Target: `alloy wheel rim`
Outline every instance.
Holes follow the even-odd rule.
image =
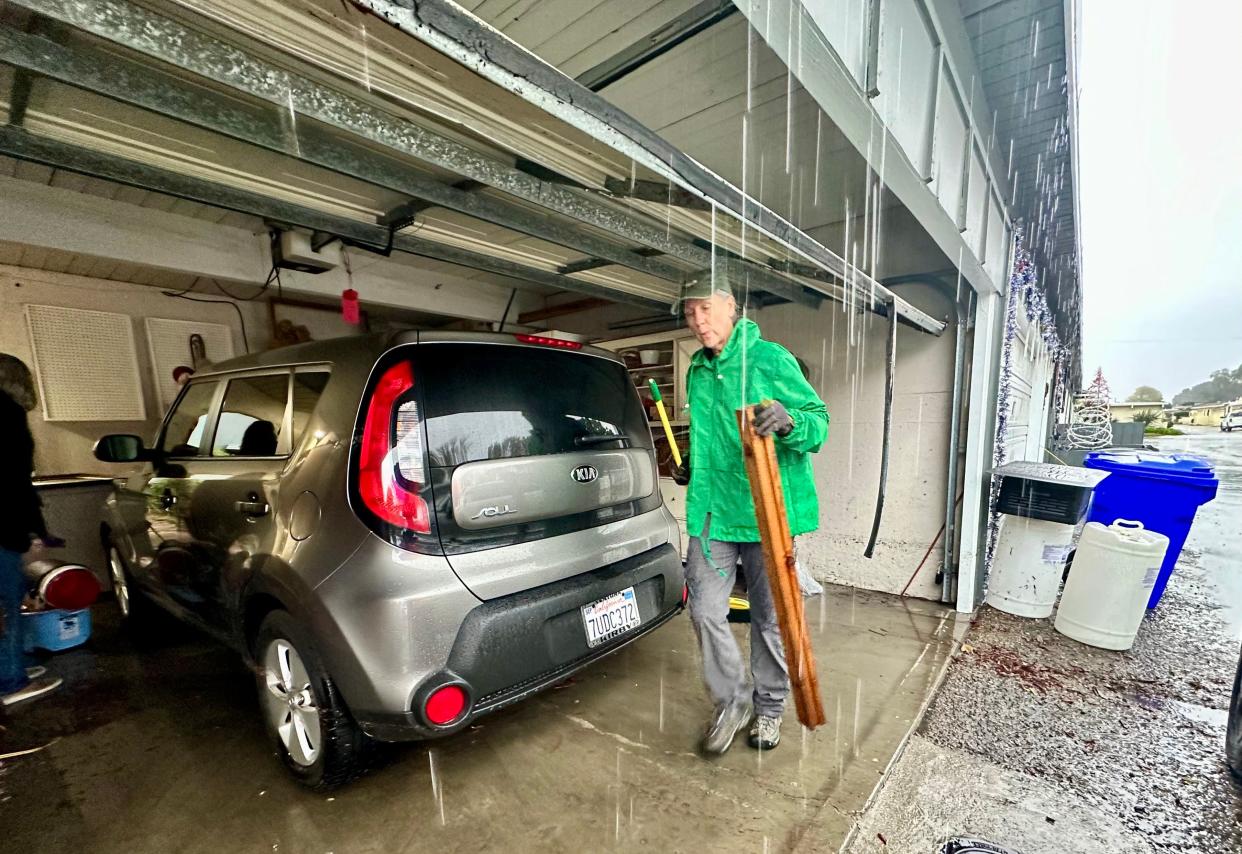
[[[270,642],[264,652],[263,660],[264,676],[264,704],[268,720],[293,762],[305,768],[315,763],[321,749],[321,729],[318,711],[307,670],[299,654],[288,640],[277,638]]]
[[[128,618],[130,614],[130,598],[127,583],[119,554],[114,548],[109,555],[110,574],[114,593],[123,618]]]

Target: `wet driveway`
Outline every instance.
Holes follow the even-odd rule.
[[[934,851],[935,842],[951,832],[979,836],[1017,851],[1068,854],[1212,854],[1242,851],[1242,788],[1232,782],[1223,757],[1227,711],[1242,634],[1242,434],[1184,427],[1188,435],[1157,440],[1162,451],[1185,453],[1209,459],[1222,483],[1215,500],[1201,507],[1160,606],[1147,614],[1132,650],[1116,653],[1079,644],[1055,632],[1051,620],[1029,620],[984,607],[919,729],[847,849],[850,854]]]
[[[233,655],[177,627],[149,648],[138,648],[111,624],[112,603],[96,606],[96,633],[89,647],[50,658],[48,665],[67,680],[59,695],[8,713],[1,752],[37,749],[0,763],[0,819],[7,851],[394,852],[412,850],[593,850],[640,847],[666,851],[837,849],[944,671],[954,640],[966,627],[950,612],[934,604],[830,587],[823,598],[807,600],[829,725],[809,734],[788,717],[781,747],[762,756],[739,740],[725,757],[709,762],[694,751],[710,707],[700,683],[697,647],[685,615],[557,688],[488,718],[460,735],[428,745],[402,745],[385,749],[375,770],[350,786],[330,794],[309,793],[290,781],[265,743],[250,676]]]

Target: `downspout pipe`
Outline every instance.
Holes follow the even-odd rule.
[[[960,282],[956,303],[956,317],[954,366],[949,437],[949,453],[947,473],[944,550],[941,569],[937,579],[941,586],[941,602],[954,603],[957,597],[958,565],[956,559],[957,525],[957,500],[961,431],[961,414],[965,380],[966,344],[968,325],[971,314],[970,308],[974,301],[973,289],[963,301]]]
[[[895,373],[897,326],[898,321],[895,300],[889,303],[889,326],[886,349],[886,371],[883,422],[883,438],[880,475],[875,514],[868,542],[864,552],[864,557],[871,558],[876,544],[883,511],[890,456]]]

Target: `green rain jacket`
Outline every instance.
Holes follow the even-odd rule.
[[[705,348],[694,355],[687,373],[687,395],[690,423],[690,479],[687,497],[687,528],[690,536],[698,536],[703,530],[707,514],[711,514],[711,529],[707,538],[725,542],[756,542],[760,540],[735,410],[767,400],[781,401],[795,424],[790,435],[774,437],[791,535],[798,535],[818,528],[819,510],[810,454],[817,452],[827,438],[829,416],[825,405],[804,377],[793,355],[781,345],[762,339],[758,325],[748,319],[740,319],[718,357]],[[743,401],[743,372],[746,380]]]

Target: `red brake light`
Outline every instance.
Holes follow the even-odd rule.
[[[400,399],[415,386],[409,362],[401,361],[387,368],[372,392],[364,424],[359,465],[359,493],[364,505],[383,521],[417,533],[430,533],[430,517],[427,502],[416,492],[406,488],[398,474],[417,489],[421,485],[422,469],[421,423],[414,402],[399,403]],[[394,420],[398,434],[394,443]]]
[[[447,685],[436,690],[427,698],[424,708],[424,713],[428,721],[437,726],[442,726],[450,723],[459,718],[466,708],[467,698],[463,689],[456,685]]]
[[[523,343],[540,345],[558,348],[576,350],[581,349],[582,344],[579,342],[536,335],[526,334],[516,334],[514,337],[519,341]]]

